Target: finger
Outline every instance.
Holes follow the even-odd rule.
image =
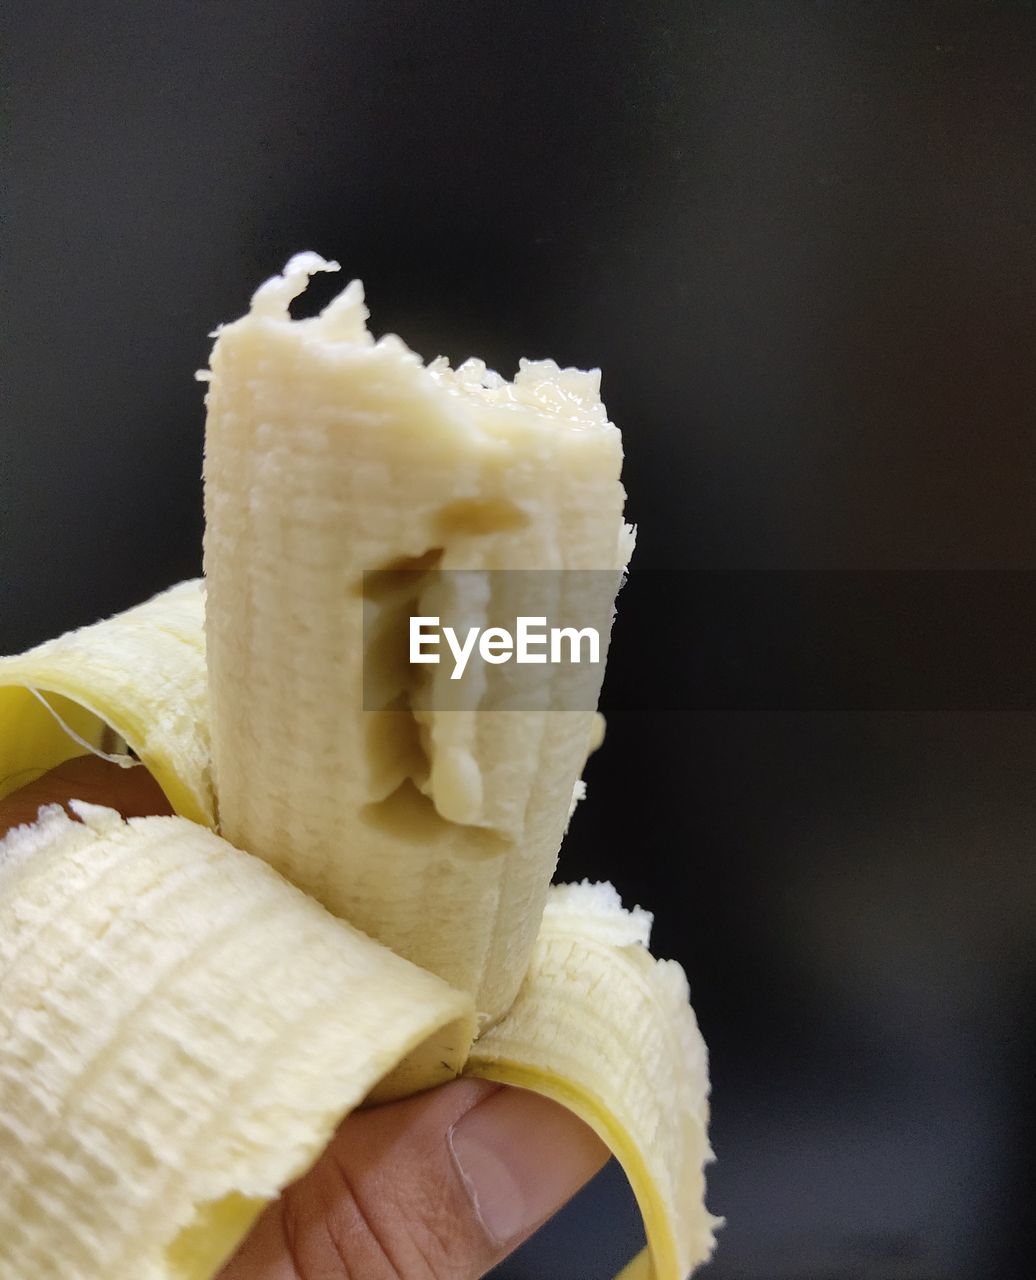
[[[129,769],[91,755],[68,760],[0,801],[0,837],[12,827],[35,821],[40,805],[52,803],[66,804],[69,799],[78,799],[115,808],[125,817],[172,813],[172,809],[154,778],[141,764]]]
[[[343,1124],[318,1164],[265,1211],[251,1235],[219,1277],[225,1280],[478,1280],[555,1212],[604,1164],[608,1152],[594,1134],[564,1108],[531,1092],[474,1081],[458,1081],[414,1098],[352,1115]]]

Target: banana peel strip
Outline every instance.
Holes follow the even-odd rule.
[[[86,749],[101,754],[112,730],[154,775],[179,817],[122,820],[111,810],[80,804],[82,826],[54,806],[0,843],[0,1216],[0,1280],[20,1280],[62,1257],[61,1275],[133,1280],[208,1280],[241,1240],[265,1203],[313,1162],[342,1118],[362,1101],[404,1096],[460,1072],[476,1030],[470,999],[336,919],[261,862],[218,838],[210,756],[202,582],[180,584],[129,611],[0,661],[0,798]],[[529,973],[510,1012],[471,1047],[465,1074],[529,1088],[564,1104],[594,1129],[622,1164],[644,1217],[647,1245],[618,1280],[682,1280],[711,1254],[717,1220],[705,1211],[703,1167],[709,1160],[707,1058],[679,964],[654,960],[647,950],[650,915],[624,911],[610,885],[552,887]]]
[[[703,1167],[712,1157],[707,1138],[708,1112],[707,1052],[694,1015],[683,970],[676,962],[654,960],[647,950],[651,919],[644,911],[625,912],[612,886],[583,884],[552,887],[528,975],[510,1012],[474,1044],[465,1073],[533,1090],[566,1106],[593,1128],[622,1164],[642,1214],[649,1248],[623,1271],[624,1280],[682,1280],[711,1254],[718,1221],[705,1211]]]
[[[37,824],[14,829],[0,845],[0,1275],[5,1280],[55,1274],[71,1280],[208,1280],[235,1248],[264,1204],[317,1159],[341,1119],[404,1059],[436,1063],[439,1082],[459,1071],[476,1027],[472,1000],[336,919],[262,863],[200,826],[176,816],[123,820],[114,810],[72,802],[83,822],[75,823],[57,805],[45,807]]]
[[[203,825],[215,826],[215,803],[212,783],[204,631],[204,588],[200,579],[180,584],[123,613],[46,642],[19,656],[0,658],[0,799],[65,761],[88,751],[111,757],[105,749],[106,735],[122,739],[154,776],[177,813]]]

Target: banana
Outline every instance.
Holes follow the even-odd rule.
[[[703,1209],[709,1095],[705,1052],[680,966],[650,958],[648,913],[624,910],[611,886],[548,886],[586,756],[599,739],[595,674],[579,690],[560,688],[550,671],[517,711],[508,685],[478,687],[467,709],[441,710],[443,669],[416,683],[377,646],[386,626],[419,609],[464,621],[567,608],[609,616],[633,536],[622,520],[621,443],[600,402],[595,376],[526,363],[512,385],[476,364],[425,366],[395,338],[371,339],[357,282],[312,320],[292,321],[287,307],[324,260],[302,254],[256,293],[249,315],[219,331],[211,362],[206,449],[206,583],[185,583],[130,611],[0,662],[0,796],[73,755],[90,750],[151,771],[180,817],[122,820],[110,811],[80,804],[81,825],[50,809],[0,847],[0,1280],[22,1280],[52,1258],[64,1280],[204,1280],[234,1248],[263,1204],[317,1156],[333,1127],[354,1106],[420,1090],[461,1071],[537,1090],[569,1106],[597,1131],[622,1163],[644,1216],[647,1244],[623,1280],[681,1280],[711,1253],[717,1221]],[[533,566],[600,571],[590,576],[487,573]],[[318,1029],[318,1049],[296,1035],[296,1017]],[[211,1129],[214,1141],[203,1157],[193,1135]]]
[[[399,953],[473,994],[484,1023],[510,1006],[525,971],[593,727],[601,667],[578,699],[584,710],[511,710],[476,697],[471,708],[441,710],[450,674],[440,665],[422,690],[407,686],[408,667],[388,661],[384,632],[400,614],[438,616],[475,625],[495,616],[599,615],[601,602],[586,598],[607,582],[606,624],[633,539],[622,518],[621,439],[599,400],[599,376],[526,361],[512,385],[472,361],[453,372],[442,359],[429,368],[394,335],[375,342],[368,331],[361,285],[355,280],[315,318],[293,321],[288,308],[313,273],[338,267],[306,253],[258,290],[247,315],[219,330],[211,359],[205,451],[207,626],[214,761],[221,831],[234,843],[264,858],[317,899]],[[569,668],[543,665],[543,707],[573,706],[578,691],[556,687]],[[360,705],[364,674],[377,682],[375,708]],[[364,644],[364,590],[373,619]],[[463,930],[441,929],[450,916],[467,922]]]

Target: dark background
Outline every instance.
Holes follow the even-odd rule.
[[[17,0],[7,15],[2,444],[0,650],[10,651],[129,604],[200,568],[201,368],[213,325],[241,313],[253,288],[295,250],[314,247],[366,281],[376,331],[397,330],[424,356],[480,354],[508,373],[521,353],[603,368],[606,402],[625,435],[630,512],[641,528],[636,570],[1024,570],[1034,568],[1036,11],[1027,3],[610,2],[354,3],[332,0],[125,4]],[[612,877],[627,898],[656,908],[656,949],[685,963],[712,1056],[715,1149],[709,1202],[730,1219],[710,1274],[716,1280],[979,1280],[1028,1276],[1022,1179],[1033,1065],[1036,721],[1030,711],[958,707],[690,710],[676,680],[671,701],[615,712],[561,862],[563,876]],[[499,1274],[514,1280],[595,1280],[631,1251],[638,1225],[614,1169]],[[661,618],[624,611],[612,651],[616,688],[634,687],[660,621],[695,647],[689,600],[674,589]],[[743,634],[765,634],[766,615],[745,607]]]

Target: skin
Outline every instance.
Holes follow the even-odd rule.
[[[348,1116],[315,1166],[271,1204],[216,1280],[478,1280],[519,1245],[598,1171],[608,1157],[605,1147],[583,1123],[555,1103],[531,1093],[476,1080],[458,1080],[422,1095]],[[0,802],[0,837],[11,827],[34,820],[40,805],[76,798],[110,806],[127,817],[171,813],[161,789],[143,768],[123,769],[91,756],[68,762]]]

